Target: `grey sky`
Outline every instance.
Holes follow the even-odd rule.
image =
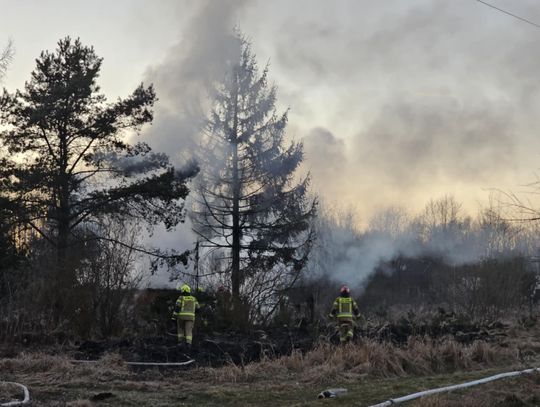
[[[14,38],[16,55],[4,84],[10,91],[22,86],[34,64],[34,60],[42,49],[53,49],[57,40],[66,35],[79,36],[85,44],[92,44],[104,59],[101,86],[110,98],[127,95],[141,81],[156,83],[159,99],[154,126],[143,135],[153,146],[170,154],[182,155],[195,137],[198,110],[205,85],[219,71],[220,61],[227,57],[227,41],[233,26],[238,25],[252,41],[261,66],[270,60],[270,77],[277,84],[280,107],[290,107],[289,135],[306,141],[306,166],[313,174],[314,186],[328,202],[358,207],[360,220],[368,217],[377,207],[397,205],[418,209],[430,198],[452,193],[471,211],[487,197],[489,188],[513,189],[532,180],[540,154],[539,115],[540,30],[471,0],[342,0],[266,1],[202,0],[198,1],[150,0],[81,1],[77,0],[0,0],[0,39]],[[491,0],[496,5],[540,23],[540,4],[535,0]]]

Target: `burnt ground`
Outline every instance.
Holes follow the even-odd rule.
[[[208,366],[217,367],[229,364],[242,365],[259,360],[264,357],[273,358],[289,354],[293,351],[307,352],[320,342],[339,342],[333,325],[326,325],[321,328],[307,327],[284,327],[253,330],[249,332],[204,332],[195,335],[193,348],[188,350],[185,346],[178,346],[174,330],[162,335],[103,340],[56,340],[26,335],[0,347],[0,357],[14,357],[24,351],[37,351],[53,354],[67,354],[70,358],[80,360],[97,360],[107,354],[114,353],[119,354],[125,361],[148,362],[182,362],[192,358],[196,360],[198,366]],[[375,324],[369,323],[357,329],[356,342],[366,338],[382,342],[391,342],[397,345],[404,344],[412,336],[426,336],[432,338],[452,338],[461,343],[467,344],[479,340],[504,344],[508,329],[506,325],[499,323],[484,325],[447,320],[420,324],[404,320],[394,323]]]
[[[210,366],[217,367],[232,363],[240,365],[259,360],[264,357],[273,358],[292,353],[293,348],[305,352],[313,348],[314,338],[309,332],[299,329],[291,330],[283,329],[279,331],[266,332],[262,330],[258,330],[246,333],[238,333],[234,332],[201,334],[195,337],[193,346],[190,350],[184,345],[178,345],[176,337],[172,332],[162,336],[135,338],[131,340],[99,341],[83,341],[72,354],[75,359],[92,360],[98,359],[107,353],[114,352],[119,353],[125,360],[145,362],[181,362],[193,357],[199,366]]]
[[[317,393],[327,388],[346,387],[350,394],[339,401],[340,405],[366,406],[394,397],[428,389],[485,377],[504,371],[521,369],[538,365],[540,352],[539,327],[507,326],[501,323],[485,325],[469,324],[454,320],[425,323],[401,320],[393,323],[375,323],[371,321],[358,330],[358,343],[365,338],[372,339],[357,347],[344,348],[324,345],[300,358],[296,356],[242,366],[262,358],[289,354],[294,350],[307,351],[320,343],[337,342],[331,326],[315,329],[311,327],[285,327],[247,332],[198,332],[192,352],[177,347],[174,333],[159,335],[95,341],[55,338],[32,335],[16,338],[9,344],[0,345],[0,357],[13,358],[4,360],[3,379],[28,385],[35,406],[141,406],[196,405],[200,406],[229,405],[311,405],[325,402],[316,400]],[[536,404],[506,404],[506,400],[532,400],[530,381],[518,379],[507,384],[501,382],[494,385],[490,405],[507,406]],[[193,357],[197,363],[181,369],[161,368],[146,369],[127,367],[120,362],[117,355],[128,361],[174,362]],[[412,337],[427,336],[427,347],[399,346]],[[457,406],[460,399],[442,397],[430,400],[439,403],[421,405]],[[452,341],[446,346],[448,337],[467,345],[479,340],[494,343],[490,345],[459,347]],[[100,360],[98,364],[70,364],[66,359]],[[0,400],[17,397],[17,391],[6,389],[4,398],[0,388]],[[225,366],[218,369],[192,369],[198,366]],[[480,391],[474,398],[484,397]],[[427,356],[418,355],[426,349]],[[62,357],[50,358],[51,353]],[[387,343],[392,343],[401,349],[397,349]],[[502,351],[501,345],[509,347]]]
[[[238,365],[242,365],[259,360],[264,357],[274,358],[290,354],[294,350],[304,353],[312,349],[320,340],[329,340],[338,344],[338,338],[333,327],[318,331],[302,328],[292,328],[282,327],[265,330],[255,330],[250,332],[204,333],[195,337],[193,348],[188,350],[185,346],[178,346],[174,333],[170,332],[163,336],[159,336],[109,341],[83,341],[73,353],[74,359],[95,360],[110,352],[118,352],[125,360],[145,362],[180,362],[193,357],[200,366],[211,366],[216,367],[232,363]],[[382,341],[389,341],[399,345],[407,342],[410,336],[428,336],[434,338],[452,337],[461,343],[471,343],[477,340],[497,342],[506,336],[504,324],[494,324],[487,326],[472,324],[447,324],[443,326],[402,324],[371,325],[363,329],[357,329],[357,341],[366,338]]]

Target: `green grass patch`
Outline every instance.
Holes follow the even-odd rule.
[[[500,372],[502,370],[485,370],[479,371],[416,377],[407,377],[383,379],[364,377],[357,382],[350,382],[345,385],[334,380],[321,384],[305,384],[297,383],[292,379],[284,383],[259,381],[251,384],[215,384],[203,381],[195,383],[188,380],[182,381],[178,379],[157,383],[135,382],[104,385],[79,381],[51,386],[46,383],[32,383],[31,377],[26,377],[34,399],[34,406],[56,405],[54,403],[73,403],[79,400],[91,400],[96,394],[110,392],[115,396],[90,404],[98,406],[138,406],[142,405],[163,406],[254,406],[274,406],[278,405],[297,406],[329,405],[350,406],[368,406],[392,398],[424,390],[473,380]],[[348,395],[334,399],[318,400],[317,396],[320,391],[333,387],[344,387],[348,389]],[[455,394],[467,394],[466,390]],[[189,376],[189,371],[184,373]]]

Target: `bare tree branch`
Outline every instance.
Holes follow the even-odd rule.
[[[0,53],[0,81],[5,75],[8,67],[14,56],[15,51],[13,41],[10,39],[5,47]]]

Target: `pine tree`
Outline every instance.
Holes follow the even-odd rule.
[[[44,51],[36,61],[37,65],[24,89],[11,94],[5,91],[0,100],[0,139],[4,153],[0,161],[1,196],[11,202],[13,220],[30,228],[43,240],[49,242],[56,255],[56,270],[54,277],[57,307],[61,310],[65,292],[73,288],[75,272],[68,259],[77,245],[88,236],[87,230],[103,216],[131,220],[141,220],[152,226],[162,221],[169,229],[183,220],[182,200],[189,193],[185,182],[194,172],[180,173],[171,166],[166,155],[153,153],[145,143],[129,144],[126,136],[134,136],[143,125],[152,121],[152,108],[156,98],[153,88],[141,85],[128,97],[109,104],[97,84],[102,62],[93,49],[67,37],[59,41],[55,52]]]
[[[311,222],[315,214],[316,202],[308,196],[309,176],[299,179],[294,174],[303,160],[303,144],[293,142],[287,144],[284,138],[287,121],[287,112],[278,115],[276,111],[276,87],[268,84],[268,66],[260,74],[249,43],[244,38],[239,38],[240,53],[237,61],[232,61],[229,72],[216,87],[216,95],[204,137],[201,165],[192,223],[203,247],[224,252],[225,271],[229,275],[233,301],[236,305],[246,296],[252,307],[252,316],[264,307],[271,312],[279,293],[295,282],[307,260],[313,237]]]

